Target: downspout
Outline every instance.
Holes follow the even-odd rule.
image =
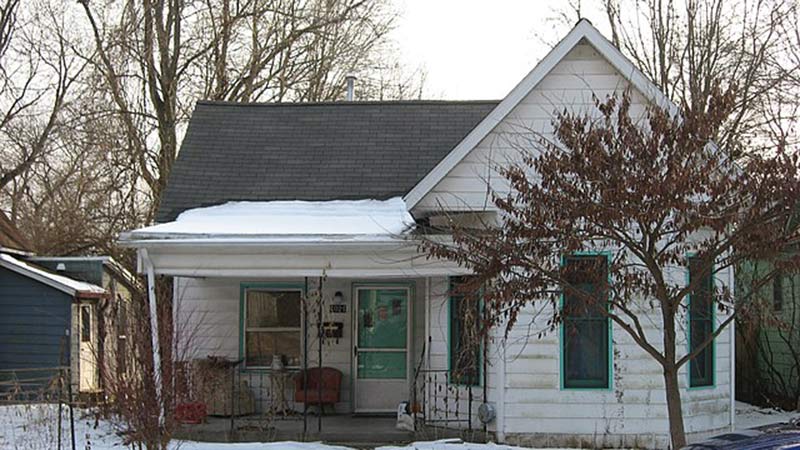
[[[735,420],[736,416],[735,407],[735,385],[736,379],[735,374],[736,348],[735,319],[729,324],[730,330],[729,360],[730,366],[729,370],[730,386],[730,430],[735,431]],[[729,283],[729,287],[731,294],[731,298],[735,301],[735,276],[734,272],[735,268],[731,266],[728,272]]]
[[[498,367],[498,388],[497,411],[496,436],[499,443],[506,443],[505,426],[505,411],[506,377],[506,341],[504,336],[499,340],[500,344],[500,348],[498,350],[500,358],[500,363]]]
[[[153,365],[154,371],[153,375],[155,386],[156,399],[159,410],[159,423],[162,427],[165,422],[164,406],[162,402],[161,369],[161,356],[159,334],[157,304],[156,298],[154,266],[146,248],[141,248],[139,251],[146,274],[148,283],[148,296],[150,317],[151,335],[151,340],[153,352]]]

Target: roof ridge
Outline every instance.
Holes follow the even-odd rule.
[[[227,106],[256,107],[291,107],[314,106],[368,106],[389,105],[393,106],[418,105],[450,105],[473,104],[495,104],[500,102],[500,99],[494,100],[381,100],[359,101],[333,101],[311,102],[240,102],[217,100],[210,100],[202,99],[196,101],[196,105]]]

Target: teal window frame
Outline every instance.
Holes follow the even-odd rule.
[[[457,303],[463,299],[464,295],[453,295],[454,280],[461,278],[461,277],[452,276],[448,278],[448,291],[450,294],[448,298],[448,327],[447,338],[448,360],[448,383],[452,385],[465,386],[481,386],[483,379],[483,343],[482,341],[477,350],[478,355],[476,359],[475,378],[472,383],[460,377],[454,377],[454,356],[461,352],[460,348],[454,348],[454,344],[460,344],[453,341],[454,337],[459,335],[460,320],[455,320],[461,316],[453,313],[459,309]],[[482,318],[483,312],[483,302],[479,301],[478,306],[478,313]]]
[[[582,387],[567,378],[567,367],[568,359],[566,341],[567,341],[566,330],[567,325],[565,322],[566,318],[562,318],[559,335],[559,347],[560,361],[559,365],[560,385],[560,390],[593,391],[609,391],[613,389],[613,324],[609,317],[605,317],[607,328],[606,356],[605,360],[606,370],[605,384],[591,385],[587,383]],[[611,283],[610,271],[611,259],[611,252],[600,251],[602,252],[578,252],[567,255],[562,255],[560,265],[562,269],[567,266],[567,261],[571,258],[604,258],[607,264],[608,280],[609,286]],[[564,310],[566,299],[565,290],[561,289],[559,309]]]
[[[716,340],[713,340],[703,351],[694,358],[689,360],[687,373],[689,389],[710,389],[716,387]],[[709,328],[709,333],[713,334],[716,321],[714,302],[714,297],[715,285],[712,266],[711,273],[708,274],[709,282],[709,298],[707,317],[699,318],[694,318],[693,299],[693,292],[690,292],[687,297],[687,352],[691,353],[694,348],[692,341],[692,337],[694,333],[695,322],[707,321]],[[710,373],[700,379],[695,376],[695,361],[701,357],[706,357],[708,360],[706,365]],[[692,275],[691,264],[692,260],[698,258],[696,254],[691,253],[687,255],[686,268],[686,274],[687,286],[691,284],[692,280]]]
[[[303,282],[245,282],[240,284],[239,315],[239,358],[242,362],[241,366],[241,370],[246,371],[267,371],[271,369],[267,366],[247,366],[246,359],[245,341],[246,329],[246,294],[248,290],[281,291],[300,291],[302,298],[307,298],[307,285]],[[301,345],[306,338],[303,334],[303,318],[302,310],[305,306],[301,304]]]

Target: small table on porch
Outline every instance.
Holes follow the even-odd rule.
[[[288,404],[288,400],[286,396],[286,390],[287,382],[295,375],[296,371],[292,370],[283,369],[279,370],[270,370],[269,374],[270,384],[270,395],[272,402],[271,411],[275,414],[281,414],[285,416],[290,415],[293,411]]]

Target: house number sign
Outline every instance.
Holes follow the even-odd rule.
[[[346,313],[346,304],[334,304],[330,305],[330,312],[333,313]]]

